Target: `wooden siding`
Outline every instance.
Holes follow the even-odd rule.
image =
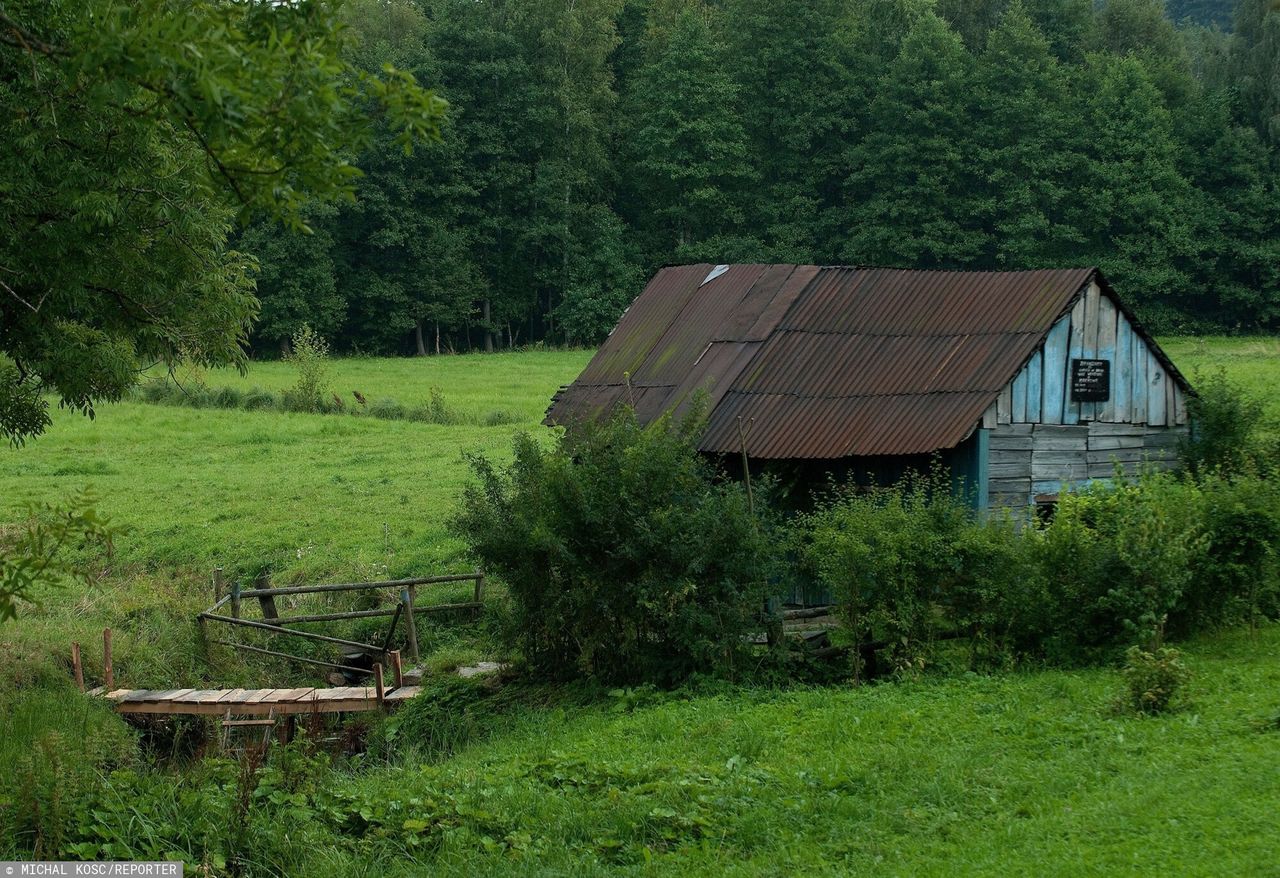
[[[1095,421],[1082,425],[1002,424],[991,430],[989,436],[988,493],[990,507],[1022,508],[1035,504],[1037,496],[1056,495],[1065,487],[1069,490],[1080,488],[1092,481],[1112,478],[1118,465],[1126,474],[1134,474],[1142,464],[1166,469],[1175,465],[1178,440],[1188,432],[1186,426],[1164,427]]]
[[[1074,425],[1094,423],[1123,424],[1143,424],[1155,427],[1179,427],[1188,424],[1185,394],[1117,306],[1092,283],[1069,312],[1055,323],[1042,346],[1000,394],[994,412],[984,417],[983,427],[1017,424]],[[1111,394],[1106,402],[1072,402],[1069,390],[1072,359],[1103,359],[1111,362]]]

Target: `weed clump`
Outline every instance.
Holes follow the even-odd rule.
[[[1127,650],[1125,663],[1122,672],[1125,681],[1126,695],[1121,707],[1141,714],[1154,715],[1168,711],[1183,688],[1190,679],[1191,673],[1182,660],[1179,650],[1160,646],[1150,650],[1135,646]]]

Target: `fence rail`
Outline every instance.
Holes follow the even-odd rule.
[[[216,568],[213,574],[214,603],[196,616],[206,641],[250,652],[276,656],[346,671],[363,671],[351,665],[298,656],[250,644],[208,637],[207,624],[216,623],[234,628],[246,628],[346,647],[380,659],[383,664],[392,652],[391,646],[398,622],[403,615],[404,636],[411,660],[419,659],[416,613],[482,608],[484,600],[485,578],[483,571],[372,582],[332,583],[278,587],[271,587],[267,575],[260,576],[251,588],[242,588],[239,581],[233,581],[227,589],[222,568]],[[284,596],[398,589],[397,604],[385,608],[280,616],[274,603],[277,596]],[[378,645],[284,627],[289,625],[373,618],[392,616],[384,644]],[[465,582],[474,582],[473,600],[431,605],[418,605],[416,599],[417,587]],[[261,610],[261,620],[243,618],[243,601],[256,599]],[[229,607],[229,616],[221,611]]]

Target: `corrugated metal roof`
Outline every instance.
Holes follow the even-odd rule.
[[[738,419],[752,423],[745,439],[749,456],[767,459],[916,454],[954,446],[967,437],[988,407],[1097,272],[1092,268],[1006,272],[972,272],[782,265],[735,265],[707,281],[716,265],[702,264],[663,268],[638,297],[579,378],[557,396],[547,414],[547,424],[599,417],[623,402],[633,406],[644,423],[669,410],[681,411],[699,389],[707,394],[710,423],[699,447],[708,452],[741,452]]]

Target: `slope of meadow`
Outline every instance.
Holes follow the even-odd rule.
[[[870,869],[895,874],[1071,873],[1268,874],[1280,853],[1280,627],[1226,633],[1185,645],[1197,676],[1184,709],[1160,720],[1116,716],[1109,707],[1121,683],[1114,670],[1034,672],[871,686],[659,696],[643,693],[583,704],[556,696],[476,713],[474,695],[436,713],[406,714],[394,744],[357,766],[313,766],[299,793],[255,805],[280,835],[262,841],[262,874],[422,874],[566,874],[670,872],[697,874],[843,874]],[[94,422],[60,411],[50,432],[24,449],[0,451],[0,522],[20,522],[26,502],[52,500],[87,484],[98,490],[102,511],[133,529],[119,539],[114,559],[90,558],[102,579],[94,591],[54,590],[0,633],[0,775],[32,785],[53,751],[58,772],[98,772],[124,764],[148,798],[146,807],[108,819],[122,857],[178,852],[191,863],[219,856],[216,824],[199,843],[185,828],[228,808],[226,772],[148,767],[151,756],[117,717],[74,696],[66,674],[67,642],[91,643],[104,625],[115,627],[117,679],[153,687],[315,679],[278,665],[207,659],[196,645],[193,615],[208,600],[208,569],[218,563],[237,573],[269,566],[278,580],[409,575],[463,568],[462,548],[446,534],[445,523],[466,477],[465,451],[505,455],[515,430],[535,430],[549,396],[578,373],[590,352],[534,352],[419,360],[337,360],[332,367],[334,390],[420,403],[437,386],[449,405],[476,416],[498,409],[519,413],[519,424],[450,426],[339,415],[305,415],[128,403],[102,407]],[[1264,395],[1280,378],[1280,343],[1273,339],[1174,340],[1166,346],[1185,371],[1217,367]],[[486,621],[435,626],[423,638],[437,668],[493,655]],[[214,372],[206,383],[284,388],[293,378],[286,364],[254,364],[248,376]],[[0,840],[0,853],[29,854],[29,837]],[[92,682],[98,651],[85,653]],[[69,829],[93,837],[94,824]]]

